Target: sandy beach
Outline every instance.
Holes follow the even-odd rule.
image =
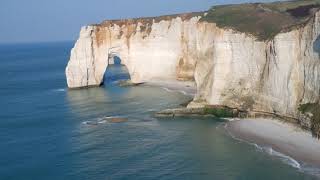
[[[227,123],[226,128],[233,137],[244,140],[248,142],[257,144],[258,146],[265,147],[269,147],[276,151],[281,153],[294,159],[299,163],[297,168],[310,167],[318,169],[314,174],[318,174],[320,172],[318,168],[320,168],[320,140],[316,139],[312,137],[311,133],[303,130],[293,124],[283,122],[278,120],[272,119],[245,119],[241,120],[234,120]]]
[[[234,138],[258,145],[257,147],[266,149],[268,153],[277,156],[288,159],[288,163],[297,168],[320,177],[320,140],[312,137],[311,133],[294,124],[274,119],[256,118],[258,119],[233,119],[225,125],[227,130]],[[180,92],[193,97],[196,92],[195,84],[191,82],[170,81],[152,80],[154,81],[147,82],[146,85],[161,87],[169,91],[173,91]]]

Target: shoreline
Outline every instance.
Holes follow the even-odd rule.
[[[254,114],[251,118],[225,118],[231,120],[226,123],[225,129],[233,138],[255,146],[259,150],[272,156],[276,156],[283,161],[293,167],[320,178],[320,140],[313,137],[310,131],[302,129],[302,127],[297,124],[295,124],[291,117],[281,117],[286,120],[277,119],[277,115],[264,112],[250,112]],[[169,81],[157,80],[153,80],[144,83],[144,85],[158,87],[170,92],[179,92],[191,97],[194,97],[196,93],[196,87],[194,82],[173,80]],[[199,114],[199,112],[191,108],[190,112],[186,114],[184,110],[189,108],[178,108],[176,109],[168,109],[160,112],[160,116],[156,116],[161,118],[164,112],[170,113],[177,111],[177,115],[178,117],[181,110],[181,116],[195,116],[191,113]],[[201,114],[197,116],[207,116]]]
[[[257,119],[238,119],[227,122],[225,128],[227,131],[233,138],[244,141],[251,144],[254,144],[261,148],[267,148],[271,151],[278,152],[278,157],[282,154],[285,158],[289,159],[295,163],[294,167],[307,171],[313,171],[311,172],[307,172],[320,177],[320,140],[312,137],[311,133],[296,126],[294,124],[274,119],[269,119],[259,118]]]
[[[185,95],[194,97],[196,93],[196,86],[195,82],[191,81],[187,81],[169,80],[152,80],[145,82],[144,85],[159,87],[169,92],[179,92]]]

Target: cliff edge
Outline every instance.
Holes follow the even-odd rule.
[[[298,109],[301,105],[311,103],[319,104],[320,94],[320,13],[318,0],[305,0],[288,2],[264,4],[259,3],[251,4],[216,6],[206,12],[192,13],[160,17],[105,21],[100,24],[86,26],[81,29],[80,36],[71,53],[71,57],[66,69],[68,87],[73,88],[98,86],[102,83],[105,70],[114,56],[120,57],[123,64],[127,66],[132,82],[137,83],[151,81],[153,79],[195,81],[197,86],[197,93],[189,107],[201,107],[205,105],[222,105],[247,110],[253,110],[278,114],[295,118],[299,118],[301,114]]]

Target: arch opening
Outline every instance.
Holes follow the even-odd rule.
[[[102,84],[105,85],[112,84],[121,81],[126,81],[131,79],[129,72],[127,68],[123,63],[121,59],[118,55],[110,53],[108,57],[108,65],[104,74],[103,80]]]

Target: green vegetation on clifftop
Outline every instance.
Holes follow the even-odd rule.
[[[216,23],[218,27],[223,28],[229,28],[241,32],[247,33],[256,36],[259,40],[264,41],[273,38],[274,36],[282,31],[288,30],[293,27],[301,25],[307,22],[318,9],[320,6],[320,0],[302,0],[298,1],[276,2],[267,4],[259,3],[243,4],[229,5],[215,6],[210,9],[205,16],[201,17],[201,21]]]

